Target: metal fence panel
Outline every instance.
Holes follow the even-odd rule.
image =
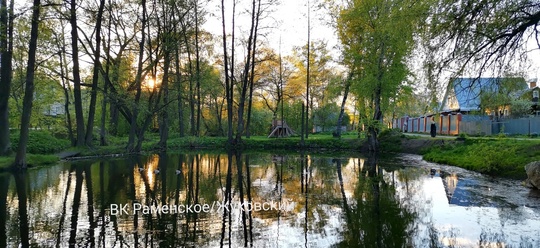
[[[528,119],[514,119],[503,122],[499,125],[500,128],[499,133],[514,134],[523,134],[528,135],[529,133],[529,126],[530,120]]]
[[[459,134],[458,133],[458,115],[451,115],[450,118],[450,134],[455,135]]]
[[[449,117],[447,116],[442,116],[442,123],[440,133],[444,134],[448,134],[448,123]]]
[[[460,133],[463,133],[471,135],[492,135],[492,125],[491,121],[487,120],[479,120],[477,121],[461,121],[459,124],[459,129]]]
[[[425,132],[425,118],[427,117],[421,117],[420,120],[420,128],[419,132]]]
[[[530,134],[540,135],[540,118],[530,118]]]

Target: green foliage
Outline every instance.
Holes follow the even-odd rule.
[[[340,107],[334,103],[330,103],[318,108],[313,110],[313,117],[314,125],[322,127],[322,132],[329,131],[334,131],[338,120],[340,111]],[[344,114],[342,125],[347,126],[350,122],[350,117],[345,112]]]
[[[521,52],[525,52],[528,34],[534,31],[539,22],[537,18],[538,12],[537,2],[526,0],[503,1],[497,0],[465,0],[461,1],[441,0],[434,3],[429,11],[430,17],[425,29],[430,34],[426,38],[426,46],[432,50],[427,57],[434,60],[430,68],[435,71],[471,70],[479,75],[483,72],[493,69],[497,72],[502,68],[517,68],[523,64],[519,62],[529,63],[522,59]]]
[[[520,99],[512,99],[510,103],[510,112],[511,116],[519,118],[531,114],[531,102],[530,100]]]
[[[249,129],[251,135],[267,135],[269,134],[271,130],[270,129],[272,121],[272,112],[268,110],[257,108],[252,108],[252,112],[251,121]]]
[[[515,96],[527,87],[523,78],[515,77],[508,77],[498,81],[494,81],[493,85],[487,85],[482,87],[482,91],[480,94],[480,105],[483,112],[489,111],[497,117],[504,109],[509,108],[513,116],[519,117],[526,114],[530,109],[530,101],[517,100]]]
[[[29,134],[29,138],[27,146],[27,152],[33,154],[50,154],[58,152],[70,147],[70,143],[69,140],[59,139],[56,138],[46,131],[31,131]],[[19,141],[19,133],[12,133],[11,136],[12,150],[15,151],[17,150]]]
[[[292,103],[288,103],[284,104],[284,117],[287,123],[296,133],[300,133],[301,127],[301,118],[300,118],[302,114],[302,102],[300,101],[296,101]]]
[[[427,3],[410,0],[397,1],[385,0],[368,0],[356,1],[348,1],[348,5],[341,11],[337,21],[338,34],[342,44],[344,53],[344,62],[353,75],[351,88],[351,92],[358,98],[361,119],[366,125],[368,130],[378,132],[381,128],[382,123],[373,123],[380,122],[393,101],[398,102],[399,91],[407,91],[405,84],[409,71],[407,64],[407,59],[416,43],[415,35],[419,30],[420,24],[425,18]]]
[[[312,41],[310,47],[310,54],[309,60],[310,70],[309,74],[310,84],[309,90],[310,98],[309,100],[321,105],[325,104],[329,99],[328,97],[332,95],[328,90],[332,87],[328,87],[329,82],[334,76],[330,66],[331,58],[330,53],[327,47],[327,43],[323,41]],[[285,95],[300,97],[305,93],[305,86],[307,79],[307,62],[308,49],[307,44],[300,47],[296,47],[294,51],[293,57],[291,57],[293,63],[297,69],[290,79],[287,83],[285,91],[286,91]]]

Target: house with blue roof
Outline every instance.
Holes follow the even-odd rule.
[[[486,107],[482,106],[483,102],[482,99],[488,99],[497,97],[505,94],[509,97],[519,98],[519,92],[529,89],[525,79],[521,78],[455,78],[450,81],[441,104],[441,113],[450,112],[466,114],[475,111],[481,111],[486,109]],[[501,112],[501,115],[509,115],[509,108],[508,103],[501,102],[497,110]],[[493,114],[493,109],[490,113]]]

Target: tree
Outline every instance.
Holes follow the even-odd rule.
[[[21,126],[19,142],[16,157],[13,165],[19,169],[27,169],[26,151],[29,134],[29,127],[32,108],[32,104],[34,93],[34,75],[36,63],[36,56],[39,24],[40,20],[40,16],[41,4],[40,0],[34,0],[33,5],[31,31],[28,53],[28,58],[26,78],[25,91],[23,107],[23,112],[21,118]]]
[[[104,10],[105,4],[105,0],[100,0],[95,25],[95,44],[93,54],[93,59],[94,59],[92,80],[91,91],[91,96],[89,108],[88,121],[87,123],[85,140],[87,146],[92,147],[93,145],[93,130],[95,113],[96,107],[98,86],[100,62],[101,57],[101,30]],[[72,0],[73,3],[75,0]]]
[[[259,62],[258,69],[256,72],[257,76],[256,80],[261,90],[256,93],[256,96],[262,100],[264,104],[273,114],[274,118],[278,118],[283,119],[283,116],[279,116],[279,110],[283,109],[284,95],[284,88],[292,73],[291,64],[287,63],[283,66],[282,56],[275,53],[275,51],[269,48],[261,48],[264,58]]]
[[[232,47],[230,61],[231,66],[229,66],[229,57],[227,47],[227,42],[225,10],[225,4],[224,0],[222,0],[221,3],[222,30],[223,58],[224,70],[225,86],[227,105],[227,118],[228,130],[227,135],[229,144],[233,144],[233,94],[234,92],[232,80],[234,77],[234,71],[232,68],[234,64],[234,23],[235,17],[234,19],[236,4],[237,3],[233,2],[232,19],[232,24],[231,47]]]
[[[70,3],[70,16],[69,14],[71,29],[71,42],[72,52],[73,74],[74,96],[75,104],[76,126],[77,130],[76,135],[76,146],[80,147],[86,145],[85,138],[85,131],[82,101],[81,90],[81,79],[80,75],[79,54],[78,42],[79,40],[77,20],[77,9],[76,0],[72,0]]]
[[[340,107],[334,103],[330,103],[323,106],[313,110],[314,125],[320,127],[322,132],[331,131],[335,131],[331,129],[335,126],[337,130],[341,129],[341,126],[336,126],[337,121],[340,117]],[[349,120],[348,115],[343,114],[341,118],[343,123],[348,124]]]
[[[528,0],[505,1],[491,0],[478,1],[472,0],[459,1],[441,0],[433,2],[430,11],[430,21],[427,26],[423,45],[428,48],[428,59],[425,67],[435,76],[451,68],[458,74],[469,68],[479,75],[492,68],[496,72],[503,72],[508,66],[517,65],[526,53],[526,44],[529,39],[537,37],[538,33],[537,26],[540,20],[540,3]],[[540,49],[540,44],[536,38],[536,44]]]
[[[501,118],[504,114],[504,110],[508,110],[510,108],[511,112],[520,115],[526,113],[530,108],[530,101],[529,103],[529,107],[524,107],[521,101],[516,100],[518,94],[525,89],[527,84],[523,78],[515,77],[508,77],[501,80],[494,80],[490,81],[491,85],[486,85],[490,87],[481,87],[479,94],[481,112],[491,112],[491,114],[497,118]]]
[[[144,57],[143,59],[144,52],[144,48],[146,40],[146,28],[148,20],[147,19],[147,11],[146,0],[142,0],[141,5],[142,9],[141,24],[141,39],[139,42],[138,58],[137,65],[137,69],[135,81],[135,90],[136,90],[134,102],[132,108],[129,137],[127,147],[127,151],[132,152],[137,150],[134,146],[136,133],[137,133],[138,125],[137,124],[139,113],[139,104],[142,92],[142,83],[143,65]]]
[[[334,136],[340,138],[341,136],[341,128],[340,128],[344,122],[344,118],[345,114],[345,107],[349,93],[351,84],[351,81],[352,75],[348,75],[350,76],[346,80],[345,78],[344,86],[343,97],[340,109],[336,127],[337,127],[337,129]],[[345,123],[349,123],[347,122],[345,122]]]
[[[247,42],[247,48],[244,67],[242,74],[242,78],[240,88],[240,92],[238,110],[238,116],[237,131],[235,141],[238,145],[241,141],[241,137],[244,133],[245,130],[244,115],[246,104],[247,96],[248,90],[252,89],[253,81],[253,77],[251,76],[254,72],[256,48],[258,28],[261,10],[261,0],[253,0],[252,2],[250,31],[249,36]]]
[[[371,116],[365,123],[368,129],[368,139],[370,151],[378,152],[378,141],[377,137],[383,125],[383,116],[389,97],[395,93],[408,75],[408,69],[406,65],[406,59],[415,44],[414,36],[418,29],[420,23],[423,19],[422,13],[426,13],[426,3],[407,0],[395,1],[383,1],[369,0],[365,1],[354,0],[348,1],[346,6],[341,13],[338,20],[338,32],[341,42],[344,47],[344,62],[355,76],[351,89],[361,100],[366,102],[366,114]]]
[[[9,121],[9,96],[11,85],[12,61],[12,57],[13,49],[12,45],[13,39],[13,0],[8,8],[6,0],[0,0],[0,61],[1,65],[0,72],[0,123],[3,123],[0,129],[0,157],[9,154],[10,150]]]
[[[330,66],[331,57],[327,48],[326,42],[322,41],[314,41],[309,45],[296,47],[293,53],[292,61],[296,68],[288,85],[287,84],[286,94],[299,96],[303,97],[308,105],[306,108],[306,114],[308,114],[310,108],[312,110],[317,106],[322,106],[329,100],[327,91],[329,82],[332,77],[332,69]],[[310,130],[309,123],[312,122],[312,114],[305,117],[307,121],[305,125],[306,131]],[[309,87],[303,94],[304,85],[308,80],[309,77]],[[307,58],[304,62],[301,58]]]
[[[159,20],[163,26],[159,29],[164,31],[160,36],[163,47],[163,77],[161,83],[161,89],[163,92],[163,101],[160,113],[159,134],[159,147],[163,150],[167,151],[167,140],[169,137],[169,115],[167,109],[169,102],[169,80],[171,68],[172,54],[174,50],[176,42],[176,35],[173,33],[175,24],[173,20],[175,12],[169,10],[169,6],[162,2],[162,5],[164,16],[163,20]]]

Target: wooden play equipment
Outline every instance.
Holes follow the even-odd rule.
[[[289,127],[285,121],[277,120],[273,120],[272,123],[272,130],[268,137],[268,138],[275,137],[289,137],[294,134],[294,131]]]

